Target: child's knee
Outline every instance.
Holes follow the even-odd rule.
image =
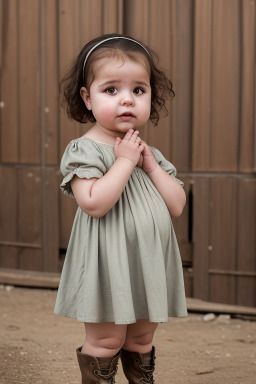
[[[99,339],[96,340],[96,344],[98,348],[110,349],[115,350],[120,350],[122,347],[125,341],[125,336],[109,336]]]
[[[130,349],[136,347],[134,346],[143,347],[148,347],[153,344],[152,343],[154,335],[155,332],[157,327],[157,323],[153,324],[155,323],[144,322],[140,321],[142,322],[138,322],[132,326],[128,327],[124,348]]]
[[[143,332],[140,334],[132,335],[134,334],[127,335],[125,342],[125,344],[132,343],[130,344],[139,345],[148,345],[152,342],[154,334],[154,332],[149,332],[145,333]]]
[[[104,326],[100,326],[86,327],[86,339],[85,343],[98,349],[111,350],[113,351],[113,353],[121,349],[125,341],[126,335],[126,327],[122,326],[117,326],[109,324]]]

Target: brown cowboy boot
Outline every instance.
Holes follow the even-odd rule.
[[[125,375],[128,380],[129,384],[154,384],[153,374],[155,367],[155,347],[152,347],[152,351],[147,353],[142,354],[137,352],[133,352],[127,351],[123,349],[121,351],[121,358],[123,369]]]
[[[82,384],[115,384],[115,376],[117,372],[117,368],[118,360],[120,356],[120,352],[113,357],[100,358],[90,355],[84,354],[81,352],[82,346],[76,350],[77,354],[78,362],[80,367],[82,378]]]

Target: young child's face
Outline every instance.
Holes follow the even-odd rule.
[[[151,97],[150,76],[148,70],[143,62],[135,62],[127,58],[125,60],[115,59],[107,61],[103,59],[95,63],[94,72],[96,75],[90,87],[89,94],[85,88],[81,88],[81,94],[88,110],[92,111],[96,121],[96,127],[106,130],[113,136],[117,136],[122,137],[130,129],[138,129],[148,121],[150,115],[151,105]]]

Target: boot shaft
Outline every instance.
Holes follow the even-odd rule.
[[[125,375],[128,380],[129,384],[154,384],[153,374],[155,367],[155,349],[156,348],[152,347],[152,351],[146,354],[141,354],[137,352],[133,352],[122,349],[121,352],[121,357],[123,368]],[[147,360],[150,356],[150,364],[145,364],[145,360],[149,361]]]
[[[100,358],[101,361],[104,361],[104,367],[102,368],[97,357],[90,355],[81,353],[82,347],[81,347],[76,350],[77,354],[78,362],[80,367],[82,378],[82,384],[115,384],[115,376],[117,372],[117,368],[118,362],[120,356],[120,352],[113,357],[105,358]],[[109,369],[106,369],[106,366],[109,366]]]

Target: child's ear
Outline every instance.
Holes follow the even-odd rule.
[[[80,90],[80,94],[88,110],[92,110],[91,103],[91,101],[89,93],[85,87],[82,87]]]

